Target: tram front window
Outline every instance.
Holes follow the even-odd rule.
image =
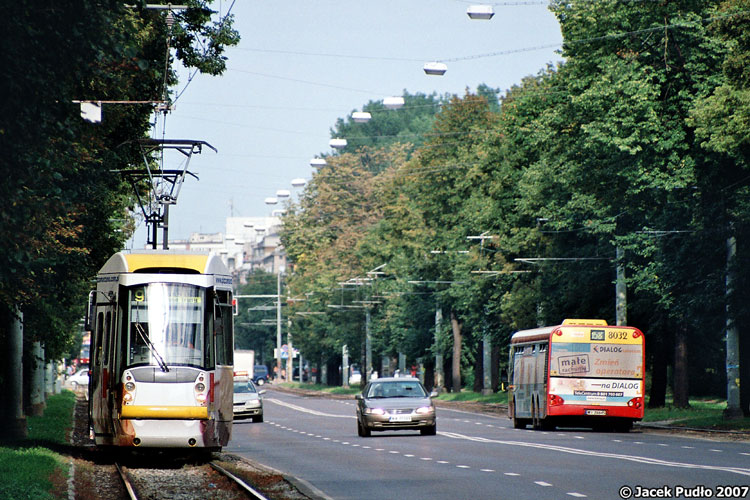
[[[150,365],[161,366],[163,370],[168,365],[180,365],[203,366],[206,352],[204,340],[206,296],[205,289],[190,285],[163,283],[152,283],[147,285],[135,287],[129,290],[129,308],[128,365]]]

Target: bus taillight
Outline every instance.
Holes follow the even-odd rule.
[[[559,396],[554,394],[550,394],[549,397],[549,406],[555,406],[559,405],[564,404],[564,399]]]
[[[628,401],[628,406],[633,408],[640,409],[642,406],[642,399],[641,397],[637,397]]]

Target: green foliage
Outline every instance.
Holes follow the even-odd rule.
[[[4,69],[1,88],[5,97],[0,105],[0,144],[4,152],[0,173],[6,180],[0,188],[0,307],[8,311],[19,305],[25,314],[25,338],[44,342],[48,358],[56,360],[67,353],[76,324],[83,315],[90,278],[112,253],[120,248],[130,229],[123,222],[134,203],[132,189],[115,171],[141,167],[143,161],[135,141],[146,136],[153,107],[148,105],[104,105],[103,122],[95,125],[81,119],[77,100],[162,100],[168,93],[169,85],[177,83],[172,72],[164,73],[168,32],[164,12],[107,0],[79,0],[67,3],[37,0],[8,5],[0,27],[7,39],[1,56]],[[223,46],[237,44],[238,36],[231,28],[231,16],[215,23],[211,21],[210,2],[191,0],[187,10],[178,14],[172,35],[179,57],[185,65],[215,75],[224,70]],[[0,325],[0,339],[4,338],[6,324]]]
[[[396,143],[411,144],[410,151],[422,145],[426,136],[430,131],[436,114],[446,98],[439,98],[436,94],[426,95],[420,93],[412,95],[405,91],[404,96],[404,106],[396,111],[385,108],[382,101],[370,101],[362,107],[362,111],[371,113],[371,120],[365,123],[355,123],[351,117],[345,120],[340,117],[331,131],[331,137],[346,137],[348,146],[341,151],[345,153],[352,153],[357,151],[361,148],[374,149],[386,148]],[[374,173],[381,171],[388,165],[375,163],[366,153],[362,155],[363,166]]]
[[[235,318],[235,349],[251,349],[255,351],[256,365],[273,358],[273,350],[276,346],[276,322],[268,322],[276,319],[276,300],[272,298],[238,298],[238,314]],[[277,276],[262,270],[256,270],[247,276],[247,282],[238,288],[237,295],[277,295]]]
[[[373,349],[388,356],[407,351],[409,358],[427,360],[439,349],[447,353],[452,343],[446,320],[435,344],[434,309],[442,307],[462,324],[464,336],[463,364],[469,379],[479,340],[488,333],[496,344],[505,345],[512,330],[559,323],[566,317],[590,317],[615,322],[614,292],[615,268],[619,263],[627,273],[629,323],[644,329],[655,353],[672,345],[677,329],[688,331],[691,380],[696,393],[721,392],[724,377],[722,335],[726,322],[726,241],[730,234],[750,239],[748,168],[748,57],[747,1],[659,3],[604,1],[553,2],[551,8],[561,23],[564,63],[523,79],[497,103],[493,90],[483,85],[475,94],[442,98],[429,130],[398,162],[374,160],[379,145],[411,134],[411,120],[398,121],[371,102],[362,109],[377,111],[368,125],[339,120],[331,135],[347,137],[350,146],[315,177],[299,206],[286,221],[285,245],[297,268],[291,280],[296,290],[311,292],[307,305],[331,303],[333,285],[386,263],[374,284],[340,293],[342,303],[378,296],[378,303],[373,309]],[[315,344],[320,353],[357,340],[362,318],[339,323],[327,315],[309,321],[325,340]],[[729,298],[743,321],[750,269],[742,258],[730,264],[743,285]],[[650,363],[664,361],[649,353]]]

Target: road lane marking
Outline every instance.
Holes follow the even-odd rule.
[[[438,434],[449,438],[466,440],[491,444],[496,444],[540,449],[548,451],[554,451],[571,454],[603,458],[608,458],[626,461],[670,467],[722,471],[750,477],[750,468],[706,465],[677,462],[658,459],[648,457],[622,454],[591,451],[575,448],[539,443],[535,443],[519,441],[508,441],[469,436],[460,434],[440,431]]]
[[[509,476],[520,476],[520,474],[519,473],[507,472],[505,473],[504,474],[504,475]]]
[[[567,495],[579,498],[585,498],[588,496],[583,494],[575,492],[568,492]]]
[[[313,415],[317,416],[321,416],[333,418],[352,418],[356,419],[356,416],[352,415],[346,415],[332,414],[306,408],[279,400],[274,398],[264,398],[264,401],[274,403],[294,410]]]
[[[552,485],[553,484],[542,481],[534,481],[535,484],[545,487],[551,487]]]

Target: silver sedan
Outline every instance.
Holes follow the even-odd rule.
[[[365,387],[362,393],[356,395],[357,403],[357,419],[358,435],[362,437],[369,437],[372,431],[405,430],[419,430],[422,435],[436,435],[436,418],[435,407],[431,399],[436,393],[428,394],[423,385],[415,378],[381,378],[369,382]]]

